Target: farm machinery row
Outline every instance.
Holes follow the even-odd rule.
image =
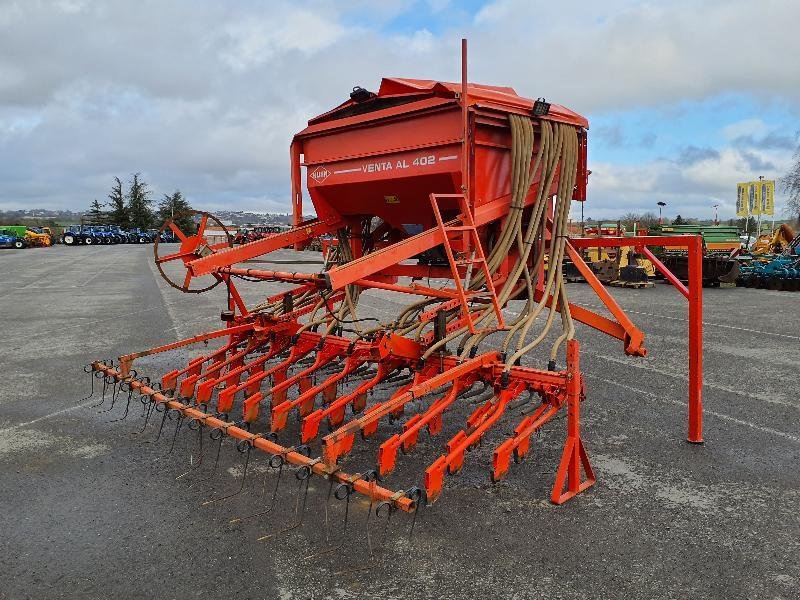
[[[625,226],[618,223],[602,223],[585,229],[584,235],[589,239],[619,236],[626,239],[627,243],[618,248],[608,248],[601,244],[587,246],[581,256],[590,266],[595,275],[604,283],[612,286],[637,288],[652,287],[654,279],[666,279],[660,270],[655,267],[651,254],[682,281],[689,281],[689,252],[680,244],[667,243],[644,254],[637,240],[644,236],[696,235],[701,237],[703,250],[703,287],[719,287],[721,283],[733,283],[739,275],[739,263],[736,257],[741,248],[737,227],[717,225],[655,225],[648,228],[635,227],[632,232],[626,231]],[[586,281],[572,263],[568,261],[564,264],[565,276],[568,281]]]
[[[158,236],[159,242],[173,242],[177,240],[170,231],[160,232],[154,230],[145,230],[140,228],[124,229],[116,225],[72,225],[65,228],[61,236],[62,243],[69,246],[82,245],[123,244],[152,244]]]
[[[0,248],[14,248],[19,249],[33,247],[51,247],[55,241],[54,235],[48,227],[16,225],[7,225],[5,226],[0,226]]]
[[[788,224],[783,224],[770,234],[765,234],[758,237],[749,252],[742,253],[736,258],[739,263],[739,274],[736,282],[738,286],[784,291],[800,291],[800,236]]]
[[[320,489],[330,502],[363,495],[370,520],[416,510],[440,497],[448,478],[469,465],[471,450],[490,446],[489,478],[496,482],[533,451],[532,439],[546,427],[565,439],[549,499],[559,505],[594,485],[595,476],[583,438],[580,415],[589,393],[581,371],[579,328],[589,327],[618,340],[625,355],[645,356],[644,336],[580,257],[587,240],[566,238],[570,203],[586,200],[587,119],[562,106],[521,97],[511,88],[466,83],[466,46],[462,46],[462,83],[384,78],[377,93],[356,87],[344,103],[313,119],[294,137],[290,150],[294,228],[240,245],[205,235],[215,217],[201,213],[196,233],[189,235],[170,220],[165,225],[178,239],[181,247],[167,251],[154,244],[155,264],[171,286],[191,295],[220,286],[225,293],[218,328],[123,356],[89,363],[85,370],[102,383],[102,402],[125,417],[138,412],[146,427],[174,442],[183,433],[192,442],[191,463],[182,477],[205,481],[217,475],[220,447],[233,448],[241,459],[239,492],[215,495],[206,504],[239,497],[258,459],[276,491],[252,517],[289,512],[294,520],[280,531],[296,529],[307,512],[309,488]],[[660,263],[654,263],[689,301],[689,442],[702,443],[702,244],[697,236],[648,236],[636,240],[643,247],[673,243],[690,249],[690,285],[686,287]],[[264,268],[272,251],[334,236],[321,271],[289,272]],[[569,300],[561,265],[567,255],[586,278],[607,313],[601,314]],[[404,456],[431,445],[438,449],[420,472],[409,474]],[[363,305],[366,297],[386,308],[386,295],[410,299],[393,313],[378,317]],[[317,218],[303,220],[303,165]],[[144,371],[186,352],[187,358],[152,380]],[[278,486],[292,473],[296,497],[288,502],[276,502]],[[255,303],[240,288],[263,290]],[[619,247],[625,240],[608,236],[601,244]],[[328,483],[309,487],[313,476]],[[376,453],[363,451],[374,439]]]

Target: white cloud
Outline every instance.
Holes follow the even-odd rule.
[[[292,134],[303,127],[307,119],[340,103],[355,84],[375,90],[381,75],[459,80],[459,37],[470,37],[470,77],[475,81],[512,86],[525,96],[542,96],[585,113],[692,102],[731,92],[751,95],[763,102],[778,102],[800,113],[800,69],[789,68],[786,57],[800,56],[800,38],[793,29],[800,18],[800,3],[772,0],[678,0],[656,4],[631,0],[607,0],[602,3],[499,0],[486,4],[466,29],[448,30],[449,16],[464,13],[458,2],[428,0],[428,10],[438,12],[439,28],[422,22],[403,31],[382,30],[387,23],[424,5],[402,1],[328,0],[257,2],[125,0],[0,1],[0,206],[84,206],[95,196],[102,197],[112,175],[142,170],[160,193],[180,187],[200,205],[289,206],[288,147]],[[731,183],[760,164],[785,169],[796,124],[786,123],[781,138],[756,115],[722,131],[732,148],[716,148],[718,156],[680,166],[673,160],[650,161],[639,166],[594,163],[590,205],[612,212],[618,202],[647,207],[655,196],[671,197],[670,205],[681,203],[681,194],[725,195]],[[741,35],[769,14],[770,36]],[[686,145],[705,146],[705,142],[687,139]]]
[[[307,57],[329,46],[339,40],[347,34],[347,29],[339,24],[326,19],[319,14],[308,10],[294,10],[290,8],[273,6],[273,12],[268,16],[243,18],[224,27],[228,45],[222,54],[225,60],[236,70],[243,71],[266,64],[283,54],[293,51],[299,51]]]
[[[760,136],[766,134],[769,128],[761,118],[751,118],[732,123],[726,126],[722,130],[723,136],[728,140],[733,140],[748,136]]]
[[[777,179],[789,168],[790,154],[780,150],[746,149],[726,147],[705,156],[698,154],[698,159],[690,164],[676,160],[660,159],[637,165],[623,165],[605,162],[596,162],[590,165],[592,172],[589,181],[589,199],[585,208],[586,214],[596,219],[613,218],[629,212],[656,212],[656,202],[661,201],[668,203],[664,214],[673,217],[677,215],[708,218],[714,215],[713,204],[719,204],[719,215],[721,219],[733,218],[735,214],[736,182],[754,179],[761,175],[768,179]],[[776,213],[782,210],[782,199],[779,195],[776,199]],[[767,166],[757,171],[752,167],[754,162]]]

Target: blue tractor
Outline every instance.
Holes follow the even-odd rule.
[[[106,227],[117,239],[118,243],[134,243],[134,237],[131,232],[124,229],[118,225],[107,225]]]
[[[26,247],[27,245],[23,238],[19,238],[11,233],[7,232],[0,231],[0,248],[10,248],[21,249]]]
[[[72,225],[65,227],[62,233],[61,240],[64,245],[72,246],[74,245],[83,244],[90,245],[102,243],[100,239],[89,226],[77,225]]]
[[[134,238],[134,243],[146,244],[147,243],[153,243],[154,239],[155,239],[152,233],[144,229],[138,228],[134,228],[130,230]]]

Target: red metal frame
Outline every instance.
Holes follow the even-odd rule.
[[[688,439],[689,443],[703,443],[702,389],[703,379],[702,350],[703,346],[702,323],[702,273],[703,239],[701,235],[675,235],[673,236],[660,236],[577,238],[571,238],[568,242],[574,249],[596,247],[632,247],[649,258],[666,279],[688,300],[688,342],[689,364]],[[688,287],[683,285],[648,248],[648,246],[668,246],[687,249],[689,258],[689,278]],[[582,260],[574,251],[570,254],[583,275],[587,275],[581,267]],[[597,292],[595,285],[603,286],[590,270],[587,278]]]

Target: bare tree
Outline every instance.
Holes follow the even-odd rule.
[[[780,187],[788,196],[784,210],[787,215],[795,217],[800,221],[800,146],[794,154],[792,165],[786,175],[779,180]]]

